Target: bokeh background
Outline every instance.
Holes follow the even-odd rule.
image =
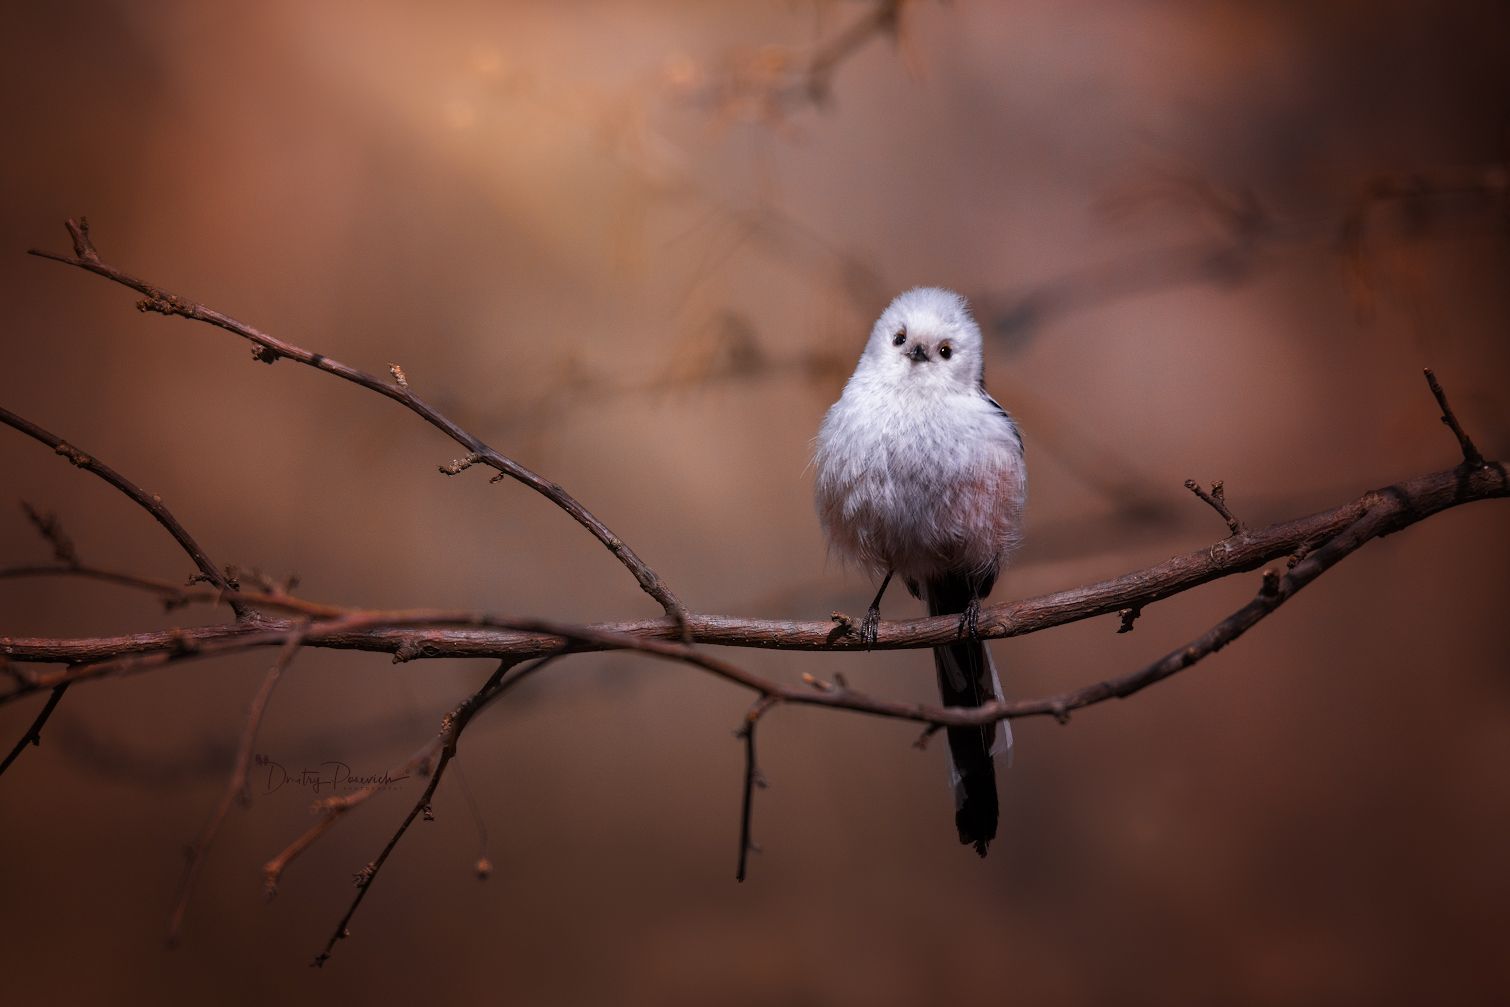
[[[62,219],[85,212],[106,259],[298,343],[379,373],[398,360],[417,388],[493,444],[569,487],[702,612],[812,617],[862,610],[873,586],[828,558],[810,503],[810,442],[885,301],[907,285],[945,283],[970,295],[990,333],[987,385],[1022,421],[1033,479],[1026,544],[997,601],[1112,576],[1219,539],[1226,529],[1180,483],[1219,479],[1250,526],[1309,512],[1457,460],[1419,373],[1433,365],[1486,454],[1508,449],[1510,13],[1488,3],[924,2],[889,9],[858,0],[769,3],[11,3],[1,59],[8,155],[0,162],[0,400],[160,492],[217,560],[301,580],[305,595],[362,606],[459,606],[582,620],[655,615],[628,575],[571,521],[520,486],[435,474],[457,449],[393,404],[288,362],[265,368],[226,333],[135,312],[129,291],[22,253],[68,247]],[[824,711],[779,709],[764,721],[752,878],[734,884],[742,750],[731,737],[749,697],[692,671],[624,655],[571,658],[474,723],[435,810],[401,845],[327,969],[306,967],[415,791],[413,781],[361,808],[292,868],[276,901],[263,902],[259,866],[309,822],[310,792],[265,787],[225,824],[173,953],[161,946],[182,854],[220,794],[241,720],[270,655],[240,657],[76,689],[0,787],[0,973],[13,1003],[400,1000],[696,1004],[1493,1002],[1505,998],[1510,928],[1510,690],[1503,631],[1510,581],[1508,512],[1494,502],[1452,511],[1361,551],[1228,651],[1132,700],[1019,727],[1002,837],[983,863],[955,843],[941,754],[913,749],[914,728]],[[295,770],[333,760],[378,773],[413,751],[492,665],[304,652],[272,700],[257,752]],[[0,430],[0,565],[48,557],[15,501],[56,511],[87,561],[175,579],[192,572],[170,541],[127,501],[13,431]],[[1128,636],[1109,618],[993,645],[1013,696],[1039,695],[1131,670],[1193,636],[1251,596],[1252,574],[1150,607]],[[218,618],[98,586],[51,581],[0,584],[0,634],[96,634]],[[807,671],[890,696],[930,696],[932,662],[921,652],[846,656],[732,652],[747,667],[791,679]],[[37,711],[31,702],[0,710],[7,748]],[[494,876],[475,880],[481,823]],[[896,592],[889,615],[918,613]]]

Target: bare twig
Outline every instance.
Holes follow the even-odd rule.
[[[1213,482],[1210,493],[1203,490],[1195,480],[1187,479],[1183,485],[1199,498],[1213,508],[1226,523],[1232,535],[1238,535],[1244,530],[1244,526],[1232,513],[1226,504],[1223,481]]]
[[[545,667],[560,655],[549,655],[521,668],[511,676],[507,674],[518,662],[514,660],[504,660],[486,682],[445,718],[435,743],[438,747],[438,758],[425,790],[374,860],[365,866],[356,876],[357,893],[322,950],[312,963],[321,968],[329,959],[337,942],[350,936],[349,924],[385,863],[414,820],[422,813],[428,814],[435,792],[446,769],[455,756],[459,737],[473,717],[493,701],[517,684]],[[483,857],[479,862],[479,872],[483,861]]]
[[[45,564],[23,564],[0,568],[0,580],[47,577],[71,577],[95,580],[113,585],[147,591],[158,595],[165,609],[170,610],[197,603],[214,605],[236,603],[255,608],[278,610],[313,616],[333,617],[349,612],[348,608],[313,602],[291,595],[281,586],[276,592],[195,588],[170,581],[87,565]]]
[[[186,852],[187,861],[176,901],[168,923],[167,942],[171,948],[178,944],[187,907],[208,850],[234,802],[247,802],[247,778],[257,733],[271,695],[302,644],[303,632],[296,630],[288,638],[253,699],[241,734],[232,771],[221,799],[193,844]]]
[[[429,741],[404,762],[387,771],[380,779],[346,795],[337,795],[321,801],[316,806],[320,814],[319,820],[264,865],[264,892],[270,898],[276,895],[284,872],[293,861],[327,832],[348,812],[364,803],[385,786],[388,781],[405,778],[412,774],[420,772],[433,763],[441,744],[438,737]]]
[[[759,852],[759,846],[754,843],[751,833],[754,789],[767,787],[767,782],[759,770],[756,759],[755,730],[761,718],[778,700],[770,694],[763,694],[752,706],[747,714],[744,722],[735,734],[744,744],[745,765],[740,830],[740,844],[736,880],[742,883],[746,877],[749,852]]]
[[[1460,424],[1446,397],[1445,393],[1431,368],[1425,368],[1424,373],[1430,389],[1442,412],[1440,419],[1452,432],[1458,441],[1466,467],[1472,469],[1482,468],[1485,464],[1484,458]]]
[[[0,774],[2,776],[28,746],[36,747],[40,746],[42,729],[55,711],[69,687],[69,683],[63,682],[54,687],[48,699],[27,730],[0,764]]]
[[[81,235],[88,236],[79,223],[69,219],[67,226],[75,241],[75,258],[35,249],[30,254],[84,269],[143,294],[145,299],[138,303],[139,310],[178,316],[219,327],[251,342],[259,359],[270,363],[281,358],[290,359],[371,390],[403,405],[468,450],[486,464],[540,493],[589,531],[633,574],[642,589],[659,603],[668,616],[680,625],[685,621],[686,609],[659,576],[620,538],[562,488],[487,445],[416,394],[401,368],[393,368],[393,381],[386,381],[346,364],[279,339],[213,309],[139,279],[101,261],[98,256],[77,254]],[[31,433],[30,424],[18,428]],[[208,576],[211,570],[201,567]]]
[[[95,457],[75,447],[41,427],[0,406],[0,421],[48,446],[75,466],[96,475],[130,498],[149,513],[174,539],[210,582],[220,588],[230,590],[231,582],[208,556],[157,495],[148,493]],[[96,268],[94,260],[80,259],[75,261],[87,268]],[[88,232],[80,232],[86,241]]]

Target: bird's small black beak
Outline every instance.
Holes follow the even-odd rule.
[[[928,360],[928,355],[926,350],[921,343],[913,345],[912,349],[905,354],[914,362],[924,362]]]

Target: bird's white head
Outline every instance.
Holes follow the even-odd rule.
[[[963,296],[942,288],[922,287],[909,290],[896,297],[877,319],[860,364],[872,377],[919,390],[944,391],[977,387],[981,383],[983,372],[982,336]]]

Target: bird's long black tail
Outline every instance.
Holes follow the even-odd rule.
[[[961,844],[973,844],[979,856],[985,857],[988,844],[996,835],[999,815],[993,755],[1010,752],[1011,734],[1006,721],[981,726],[946,729],[951,781],[955,796],[957,828]],[[934,649],[938,683],[944,706],[975,707],[1001,695],[1000,682],[985,643],[969,638]],[[927,581],[924,591],[930,615],[962,614],[981,586],[964,575]]]

